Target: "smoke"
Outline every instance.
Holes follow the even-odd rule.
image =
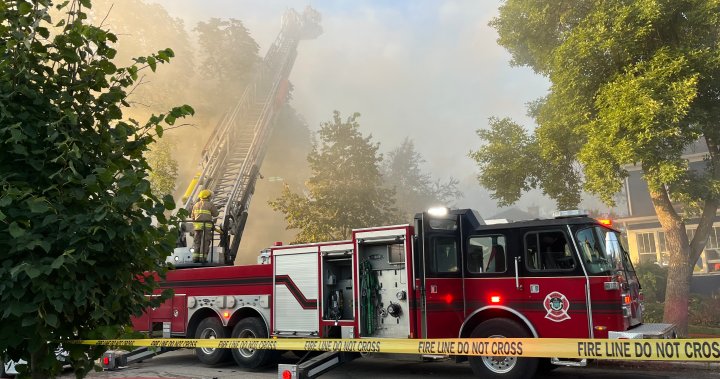
[[[411,138],[426,162],[422,168],[438,179],[458,178],[464,197],[455,206],[475,208],[488,217],[498,212],[497,205],[475,180],[477,168],[467,154],[478,147],[480,141],[474,131],[487,127],[489,116],[510,117],[531,129],[535,127],[526,114],[526,103],[545,95],[548,81],[525,68],[511,67],[509,54],[496,43],[497,35],[487,24],[496,14],[501,1],[423,0],[408,2],[360,2],[348,0],[315,0],[312,5],[322,14],[323,34],[316,39],[301,42],[290,79],[295,89],[291,105],[306,121],[312,132],[336,109],[345,114],[362,113],[362,132],[380,142],[382,151],[387,152],[400,145],[406,137]],[[248,0],[153,0],[164,8],[171,19],[182,21],[184,31],[191,30],[196,23],[213,17],[241,19],[260,46],[262,56],[280,32],[281,15],[288,8],[305,6],[289,0],[252,1]],[[177,192],[182,193],[195,172],[202,146],[221,115],[200,110],[190,125],[169,132],[179,142],[174,153],[181,167]],[[167,100],[194,105],[210,101],[193,93],[195,79],[175,75],[170,80],[184,84],[182,89],[168,95]],[[555,204],[540,193],[529,193],[519,203],[519,207],[538,206],[552,210]],[[251,211],[259,204],[266,183],[261,182],[256,190]],[[134,42],[142,32],[133,29],[123,41]],[[168,38],[166,45],[175,48],[178,41]],[[195,36],[188,35],[188,46],[193,46]],[[256,234],[246,230],[244,240]],[[304,157],[298,162],[286,162],[305,165]],[[137,8],[130,19],[139,17]],[[157,20],[147,24],[156,28]],[[284,228],[273,227],[276,232]]]

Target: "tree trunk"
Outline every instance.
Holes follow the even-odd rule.
[[[30,352],[30,361],[29,363],[30,375],[32,379],[46,379],[50,376],[48,370],[43,370],[43,359],[47,360],[48,348],[47,343]]]
[[[689,296],[692,267],[690,260],[690,246],[684,222],[674,209],[665,189],[649,190],[659,222],[665,234],[665,241],[669,254],[669,264],[663,320],[667,323],[671,323],[676,325],[678,336],[686,337],[688,332]]]

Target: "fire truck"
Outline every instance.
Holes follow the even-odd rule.
[[[160,286],[174,290],[174,296],[157,309],[151,309],[133,321],[134,329],[141,332],[164,331],[166,337],[201,338],[289,338],[324,339],[400,338],[405,339],[438,338],[670,338],[673,333],[673,324],[643,324],[641,288],[627,252],[622,246],[620,233],[609,225],[580,214],[560,213],[555,218],[503,223],[486,223],[477,212],[469,209],[450,210],[441,208],[417,214],[412,224],[355,229],[350,240],[294,245],[276,245],[262,252],[257,265],[189,268],[170,271]],[[539,370],[548,370],[559,365],[583,366],[586,361],[508,357],[469,357],[471,369],[481,377],[530,378]],[[267,350],[197,348],[196,355],[203,364],[213,365],[232,358],[241,367],[256,368],[274,363],[279,352]],[[468,358],[455,357],[458,362]]]

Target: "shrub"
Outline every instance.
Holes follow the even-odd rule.
[[[639,279],[646,303],[659,302],[664,302],[667,279],[667,268],[659,266],[650,262],[649,264],[641,264],[636,267],[636,271]]]

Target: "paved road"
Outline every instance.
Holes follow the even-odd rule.
[[[147,378],[218,379],[241,378],[254,379],[274,379],[278,377],[277,368],[270,368],[259,371],[244,370],[231,363],[216,367],[203,366],[193,355],[192,350],[179,350],[156,357],[144,362],[132,364],[128,367],[118,371],[91,373],[87,378]],[[386,379],[435,378],[476,379],[467,363],[457,364],[451,361],[421,362],[408,360],[384,359],[371,357],[350,362],[322,376],[323,379]],[[589,366],[584,368],[558,368],[548,375],[538,377],[538,379],[574,379],[578,378],[593,379],[615,378],[620,379],[659,379],[663,378],[694,379],[720,379],[720,363],[704,364],[670,364],[659,362],[636,364],[616,362],[612,364],[591,362]],[[291,354],[283,358],[284,363],[292,363]],[[60,378],[69,379],[75,377],[68,373]]]

